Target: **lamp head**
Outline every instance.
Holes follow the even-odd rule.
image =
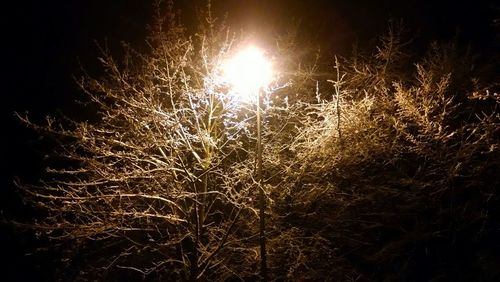
[[[251,102],[256,100],[260,88],[265,86],[271,82],[273,76],[272,65],[265,57],[263,51],[255,46],[248,46],[238,52],[232,57],[223,63],[222,69],[224,81],[230,85],[235,93],[242,102]]]

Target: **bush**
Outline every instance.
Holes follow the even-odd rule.
[[[427,55],[415,63],[413,69],[408,68],[408,60],[416,57],[405,55],[402,41],[394,38],[392,30],[383,40],[375,55],[343,60],[343,66],[335,65],[336,77],[332,82],[333,99],[302,107],[302,125],[288,147],[294,156],[294,165],[287,164],[287,180],[280,184],[275,197],[279,225],[284,231],[284,238],[276,248],[278,262],[303,280],[313,280],[330,277],[334,280],[423,280],[438,279],[467,281],[472,280],[497,280],[499,273],[491,267],[498,260],[499,246],[495,239],[498,234],[499,179],[498,175],[499,145],[498,82],[480,79],[483,70],[473,66],[474,58],[452,44],[431,44]],[[282,250],[287,245],[294,245],[287,250],[299,254],[292,260],[283,256]],[[298,239],[290,244],[290,232]]]

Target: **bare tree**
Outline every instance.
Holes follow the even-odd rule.
[[[38,184],[17,183],[26,199],[40,208],[46,213],[42,220],[31,224],[36,230],[52,239],[70,239],[76,242],[101,241],[103,246],[120,245],[119,251],[104,259],[98,266],[106,270],[114,267],[136,271],[145,276],[153,272],[160,273],[166,278],[197,280],[203,277],[216,277],[221,280],[237,276],[235,267],[240,270],[250,264],[244,261],[252,258],[253,246],[244,242],[253,242],[253,229],[244,227],[255,219],[252,199],[255,192],[253,179],[254,167],[254,134],[249,125],[253,118],[252,111],[240,106],[228,93],[228,89],[220,80],[220,65],[236,40],[224,27],[215,27],[211,18],[207,19],[210,24],[192,37],[180,26],[173,13],[169,12],[166,17],[158,17],[149,40],[150,49],[149,53],[140,53],[125,44],[125,58],[118,62],[106,48],[101,48],[102,55],[99,59],[107,74],[102,79],[84,75],[78,83],[97,110],[96,121],[89,122],[66,118],[48,118],[45,125],[34,124],[25,116],[19,116],[27,125],[55,138],[57,145],[53,155],[61,161],[56,165],[47,169],[47,176]],[[148,258],[138,262],[137,257]]]

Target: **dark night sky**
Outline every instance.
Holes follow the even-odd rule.
[[[151,22],[152,1],[134,0],[60,0],[46,1],[26,0],[10,5],[3,3],[1,19],[3,60],[2,65],[2,100],[1,105],[3,138],[2,155],[2,180],[0,190],[0,210],[18,207],[11,193],[13,176],[31,177],[41,167],[31,160],[37,155],[33,150],[33,136],[18,123],[13,116],[13,111],[29,111],[39,118],[58,109],[67,110],[76,96],[77,90],[71,75],[78,73],[78,60],[91,68],[95,64],[96,50],[94,40],[101,42],[106,38],[113,45],[122,40],[140,45],[146,34],[146,25]],[[401,19],[410,31],[421,38],[452,39],[458,27],[463,39],[474,43],[477,48],[493,48],[494,32],[491,23],[495,17],[499,18],[499,5],[494,6],[493,1],[413,0],[383,0],[377,1],[345,0],[227,0],[214,0],[214,10],[228,12],[230,24],[237,29],[241,27],[251,31],[270,33],[279,32],[292,22],[301,21],[305,34],[320,42],[327,53],[346,53],[355,41],[364,42],[381,34],[386,30],[388,18]],[[204,1],[178,1],[186,22],[192,22],[194,6],[203,7]],[[5,254],[17,254],[18,244],[11,244]],[[15,269],[22,260],[13,259],[11,263]]]

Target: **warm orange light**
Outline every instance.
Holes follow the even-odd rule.
[[[224,81],[230,84],[234,93],[238,95],[238,99],[243,102],[252,102],[256,101],[259,89],[265,86],[271,82],[273,74],[271,63],[266,59],[262,50],[254,46],[250,46],[239,51],[236,55],[225,62],[222,67]]]

